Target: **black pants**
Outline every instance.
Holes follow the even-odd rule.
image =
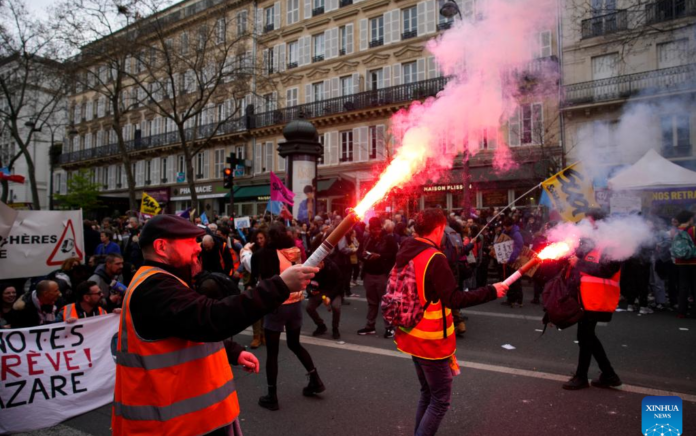
[[[355,263],[357,264],[351,264],[352,274],[352,281],[357,281],[358,277],[359,279],[360,267],[360,263]]]
[[[639,307],[647,307],[647,299],[649,291],[650,271],[651,265],[648,263],[636,261],[635,259],[630,259],[623,264],[621,279],[621,288],[627,300],[629,305],[634,305],[636,298],[639,300]]]
[[[678,313],[681,315],[686,315],[688,311],[688,298],[694,294],[696,290],[696,265],[676,265],[678,276],[679,291],[678,302]]]
[[[306,310],[307,313],[317,326],[324,324],[324,322],[317,310],[323,303],[322,299],[320,295],[311,295],[308,299]],[[342,295],[336,295],[331,301],[332,323],[332,327],[334,330],[338,330],[341,316],[341,309],[343,297]]]
[[[610,362],[601,343],[595,334],[595,330],[597,325],[597,321],[583,319],[578,324],[577,338],[579,345],[579,358],[576,375],[581,378],[587,379],[592,357],[594,357],[603,374],[610,376],[615,374]]]
[[[511,285],[510,286],[507,295],[507,302],[512,303],[523,304],[523,299],[522,278],[521,278]],[[516,271],[509,265],[503,265],[503,279],[507,278]]]
[[[268,386],[277,386],[279,347],[281,332],[265,329],[265,333],[267,353],[266,372]],[[307,372],[311,372],[314,368],[314,364],[310,355],[304,347],[300,343],[300,329],[286,331],[287,345],[290,350],[294,353],[304,367]]]

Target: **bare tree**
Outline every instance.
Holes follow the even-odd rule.
[[[246,106],[252,102],[255,89],[270,89],[273,85],[260,71],[259,63],[252,57],[249,30],[244,19],[241,29],[237,21],[234,25],[224,16],[224,7],[221,14],[201,14],[183,32],[172,24],[176,21],[166,15],[153,14],[138,23],[138,32],[142,35],[135,58],[136,66],[128,76],[146,97],[150,110],[163,119],[164,125],[159,127],[162,134],[173,132],[178,135],[179,150],[184,156],[186,180],[190,190],[192,203],[197,205],[197,194],[195,188],[194,158],[213,141],[216,136],[236,131],[245,127],[242,115]],[[276,102],[268,102],[268,106],[273,106]]]
[[[58,62],[61,52],[54,35],[46,24],[31,16],[23,0],[6,0],[0,4],[0,17],[2,21],[0,28],[0,121],[18,147],[17,153],[2,164],[11,168],[18,159],[23,156],[26,162],[32,197],[32,201],[34,209],[41,209],[36,178],[35,158],[29,153],[29,147],[36,133],[44,128],[54,129],[55,119],[64,108],[62,105],[65,94],[65,77],[62,65]],[[4,186],[2,200],[7,202],[8,188]]]
[[[102,127],[108,127],[105,143],[115,141],[126,177],[130,210],[137,210],[135,180],[130,152],[133,148],[129,145],[124,130],[132,113],[143,104],[142,95],[129,77],[138,37],[136,32],[129,27],[145,6],[149,9],[150,5],[138,0],[117,3],[110,0],[64,0],[56,9],[56,15],[60,24],[60,35],[66,45],[79,53],[70,59],[69,65],[76,92],[84,92],[90,103],[84,107],[94,107],[102,121]],[[85,114],[78,103],[70,109],[75,123],[81,122],[79,117],[90,118],[92,114]]]

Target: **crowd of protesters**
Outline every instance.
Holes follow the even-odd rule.
[[[136,216],[96,221],[85,220],[83,229],[86,263],[77,258],[67,259],[60,268],[46,276],[1,282],[2,304],[0,324],[3,328],[19,328],[63,320],[58,314],[67,304],[75,304],[79,316],[98,314],[97,306],[110,313],[120,307],[123,293],[144,259],[137,240],[143,224]],[[326,272],[318,274],[308,293],[307,313],[316,325],[314,335],[328,334],[329,330],[318,311],[323,303],[331,313],[331,335],[337,339],[341,337],[340,326],[341,306],[351,304],[347,297],[358,297],[352,290],[362,284],[368,304],[365,327],[356,332],[361,335],[375,335],[380,301],[386,289],[387,277],[395,262],[398,248],[414,234],[414,222],[403,211],[375,216],[357,224],[322,265]],[[546,234],[559,220],[550,219],[544,208],[518,209],[513,208],[502,211],[498,209],[472,210],[470,214],[449,212],[446,234],[441,244],[461,290],[474,289],[490,283],[493,278],[506,277],[514,271],[513,265],[524,246],[537,251],[546,245]],[[293,249],[293,263],[301,263],[316,250],[343,218],[339,212],[319,214],[305,223],[267,215],[252,217],[250,228],[234,229],[228,217],[216,217],[204,226],[199,217],[191,218],[208,233],[201,239],[203,274],[219,275],[231,280],[242,289],[252,287],[255,281],[269,273],[261,268],[259,260],[269,256],[267,246],[275,243],[268,238],[270,230],[283,231],[283,250]],[[677,232],[684,231],[694,239],[693,213],[683,210],[668,223],[658,218],[649,218],[655,233],[655,244],[642,249],[623,264],[621,309],[646,315],[656,310],[676,311],[680,318],[686,317],[693,300],[696,284],[696,261],[681,261],[671,256],[670,247]],[[540,304],[543,286],[558,270],[538,270],[533,278],[523,281],[534,289],[530,304]],[[507,263],[497,262],[493,246],[503,233],[514,241],[514,249]],[[503,304],[513,308],[523,306],[522,280],[511,288]],[[254,326],[254,338],[250,347],[256,348],[266,343],[266,329],[261,321]],[[456,333],[461,334],[467,330],[462,319],[455,314]],[[390,338],[395,334],[390,326],[384,325],[384,336]]]

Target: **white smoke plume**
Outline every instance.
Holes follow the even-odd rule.
[[[572,223],[564,223],[560,224],[549,231],[548,237],[551,242],[567,242],[574,251],[579,245],[581,239],[589,239],[599,251],[606,254],[609,259],[616,261],[623,261],[634,255],[643,247],[649,246],[655,242],[655,231],[649,222],[639,216],[632,215],[620,217],[614,216],[596,222],[594,227],[589,220],[583,220],[576,224]]]

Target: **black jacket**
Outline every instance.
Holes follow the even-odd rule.
[[[321,294],[326,296],[333,300],[338,295],[344,294],[341,285],[342,273],[337,264],[329,258],[324,260],[324,267],[315,276],[314,281],[318,283],[318,288],[321,292]]]
[[[221,341],[240,332],[268,313],[280,306],[289,296],[290,291],[280,277],[261,281],[254,290],[245,292],[238,296],[228,297],[218,301],[208,298],[185,286],[175,278],[164,274],[155,274],[141,284],[131,298],[130,307],[135,329],[140,337],[146,340],[155,340],[173,337],[194,341],[205,342]],[[145,265],[155,266],[163,269],[179,277],[190,275],[166,265],[146,260]]]
[[[456,309],[469,307],[485,303],[497,299],[497,293],[494,287],[490,285],[466,292],[459,291],[454,276],[444,255],[436,255],[429,264],[425,273],[425,295],[427,300],[432,301],[441,300],[447,308]],[[433,247],[430,243],[418,238],[410,238],[405,240],[396,258],[396,268],[402,268],[407,265],[409,261],[428,248]]]
[[[393,236],[388,234],[384,231],[382,231],[379,238],[374,238],[368,233],[360,247],[361,250],[360,255],[363,261],[363,273],[375,275],[385,275],[389,274],[395,263],[398,250],[398,246],[396,241]],[[375,253],[381,256],[375,260],[368,260],[365,252]]]
[[[8,321],[12,328],[22,328],[33,327],[41,325],[41,318],[33,301],[32,296],[33,291],[30,291],[24,294],[15,301],[11,318]],[[44,312],[51,312],[52,307],[44,307]]]

